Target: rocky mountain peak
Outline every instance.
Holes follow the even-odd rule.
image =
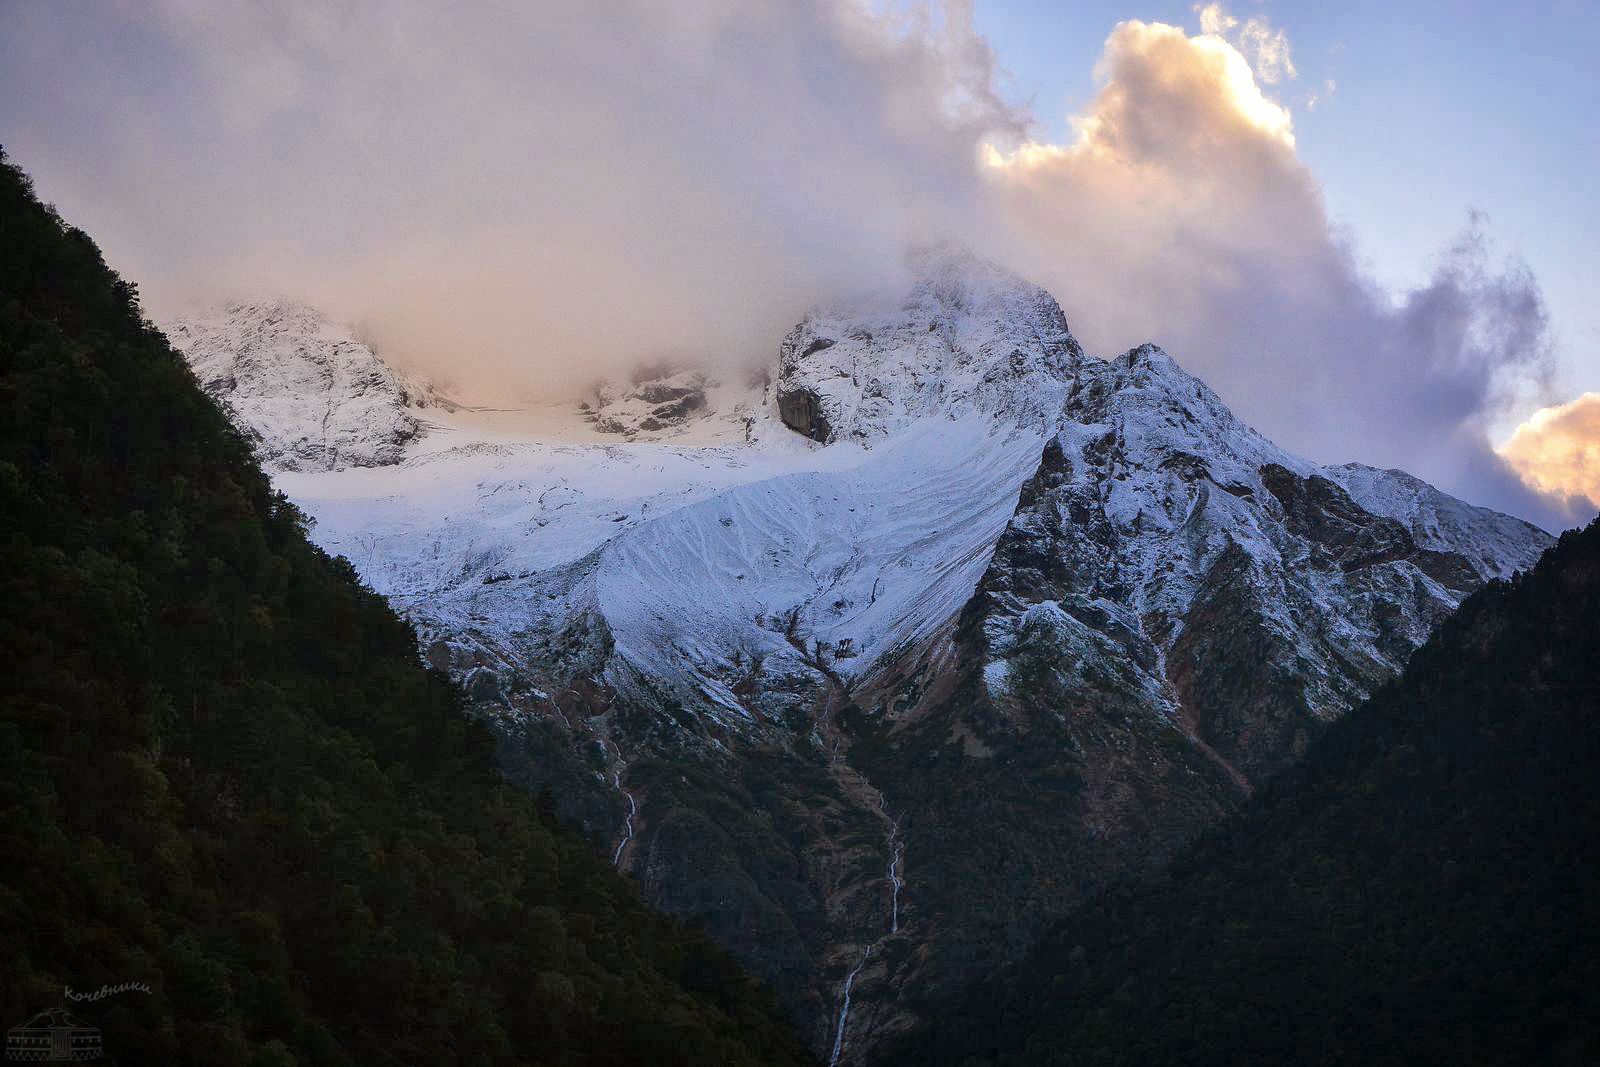
[[[1212,391],[1154,345],[1145,345],[1108,361],[1084,360],[1062,409],[1061,418],[967,616],[989,693],[1002,708],[1064,705],[1105,687],[1101,670],[1117,660],[1125,689],[1177,725],[1239,780],[1261,781],[1297,756],[1309,738],[1395,673],[1434,625],[1470,590],[1527,564],[1550,539],[1527,523],[1453,499],[1408,475],[1353,465],[1326,468],[1282,450],[1237,418]],[[1050,663],[1049,687],[1015,682]]]
[[[406,445],[426,431],[416,412],[431,407],[454,407],[427,383],[399,373],[349,330],[308,305],[286,300],[228,303],[201,315],[179,319],[164,325],[170,342],[184,354],[204,390],[224,406],[233,422],[253,440],[261,463],[270,469],[289,471],[335,470],[352,466],[380,466],[400,462]]]
[[[1133,430],[1132,444],[1139,449],[1174,453],[1186,451],[1201,452],[1225,463],[1258,466],[1265,456],[1281,456],[1281,451],[1236,416],[1215,392],[1158,346],[1146,343],[1110,360],[1084,359],[1063,408],[1064,423],[1094,426],[1113,418],[1118,426]]]
[[[891,306],[862,305],[820,309],[807,315],[784,339],[769,414],[789,428],[823,444],[843,439],[869,443],[904,427],[912,419],[938,414],[956,417],[977,411],[1023,425],[1047,426],[1083,354],[1054,298],[1041,288],[965,250],[943,244],[915,252],[908,259],[914,283],[901,301]]]

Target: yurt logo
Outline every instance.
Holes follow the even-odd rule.
[[[92,1063],[105,1061],[100,1030],[75,1017],[62,1006],[41,1012],[26,1022],[9,1030],[6,1039],[6,1061],[11,1062],[65,1062]]]

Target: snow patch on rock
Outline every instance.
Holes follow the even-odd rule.
[[[229,304],[201,316],[176,320],[163,327],[170,341],[187,359],[203,389],[222,404],[237,427],[251,438],[263,467],[280,471],[325,471],[399,463],[408,444],[422,436],[428,427],[419,413],[428,408],[454,407],[428,384],[397,372],[351,333],[308,306],[286,301]]]
[[[848,440],[869,443],[889,436],[921,417],[981,414],[1042,431],[1052,422],[1063,393],[1083,356],[1056,301],[1044,290],[995,265],[958,249],[940,245],[911,257],[914,284],[903,302],[891,307],[851,306],[814,311],[792,330],[781,344],[779,374],[756,430],[764,433],[785,427],[821,443]]]
[[[705,436],[708,429],[715,435],[719,427],[704,424],[737,425],[743,438],[743,430],[759,403],[764,381],[740,381],[737,375],[716,375],[705,369],[659,365],[638,368],[626,379],[600,381],[592,396],[577,405],[584,419],[600,433],[619,436],[627,440],[679,440],[694,434]]]

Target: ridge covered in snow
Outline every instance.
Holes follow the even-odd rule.
[[[875,1030],[904,1023],[900,990],[934,987],[1027,923],[991,927],[989,915],[1048,915],[1193,834],[1295,758],[1323,727],[1393,675],[1444,614],[1481,583],[1528,566],[1551,540],[1531,525],[1457,500],[1400,471],[1316,464],[1282,450],[1236,418],[1218,396],[1154,345],[1105,360],[1084,354],[1051,295],[994,265],[946,246],[913,257],[911,289],[897,302],[813,311],[781,341],[775,376],[760,393],[692,369],[661,368],[600,388],[582,414],[567,407],[537,432],[529,413],[426,409],[441,402],[314,312],[290,305],[244,305],[170,329],[204,384],[255,439],[280,488],[317,521],[312,535],[416,623],[428,661],[455,674],[507,740],[507,773],[533,783],[563,772],[562,796],[591,792],[615,820],[614,855],[662,905],[702,919],[811,1021],[819,1048],[863,1055]],[[967,892],[974,863],[997,869],[983,896]],[[736,837],[728,820],[761,809]],[[886,938],[918,950],[876,952]],[[1039,897],[1045,881],[1073,889]]]
[[[349,331],[306,305],[281,300],[258,303],[231,303],[204,315],[179,319],[163,326],[170,340],[187,358],[202,388],[224,406],[234,423],[251,438],[261,463],[269,470],[304,471],[379,466],[400,462],[406,446],[427,432],[420,410],[455,406],[427,385],[395,370]]]
[[[899,306],[884,309],[870,305],[818,310],[806,316],[781,343],[778,381],[767,413],[792,430],[823,443],[844,440],[868,441],[890,435],[926,415],[978,413],[1043,430],[1052,422],[1066,384],[1084,357],[1056,301],[1046,291],[964,250],[941,245],[912,255],[913,287]]]
[[[445,428],[395,471],[284,477],[280,484],[318,519],[318,538],[328,550],[347,555],[373,587],[404,605],[427,634],[453,645],[460,669],[490,666],[568,685],[578,676],[632,695],[666,692],[718,729],[744,730],[801,711],[829,678],[849,679],[949,622],[971,594],[1029,473],[1082,355],[1053,299],[1035,286],[964,253],[923,254],[913,290],[897,308],[868,312],[863,326],[834,313],[812,315],[784,341],[781,373],[753,418],[752,445],[703,449],[675,447],[670,439],[586,448],[471,440],[462,428]],[[681,373],[645,376],[595,413],[600,417],[628,396],[681,417],[703,407],[704,378]],[[807,449],[781,422],[788,399],[814,388],[832,429],[822,450]]]
[[[1261,781],[1296,756],[1323,723],[1355,706],[1401,667],[1440,619],[1477,586],[1528,565],[1550,538],[1528,523],[1456,500],[1405,474],[1355,466],[1325,467],[1285,452],[1237,419],[1214,393],[1156,346],[1144,345],[1113,360],[1085,362],[1063,406],[1061,423],[1024,491],[972,610],[983,618],[979,654],[990,695],[1000,705],[1045,703],[1038,688],[1012,685],[1023,664],[1057,663],[1050,688],[1063,701],[1072,691],[1104,684],[1097,670],[1113,666],[1147,705],[1178,725],[1246,780]]]

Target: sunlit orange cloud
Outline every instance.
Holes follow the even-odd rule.
[[[1588,392],[1567,403],[1541,409],[1520,425],[1498,450],[1528,486],[1542,493],[1564,496],[1582,496],[1600,508],[1600,393]]]

